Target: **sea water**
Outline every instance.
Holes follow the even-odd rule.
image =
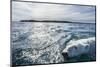
[[[48,22],[23,22],[13,21],[11,26],[11,30],[12,46],[11,44],[12,48],[12,53],[13,59],[12,57],[13,64],[18,65],[36,64],[42,64],[55,63],[59,63],[64,62],[64,59],[62,55],[61,56],[61,51],[63,50],[65,46],[66,46],[68,45],[63,45],[65,42],[66,41],[68,40],[68,42],[72,39],[76,39],[76,40],[89,38],[91,37],[95,37],[96,33],[94,32],[96,32],[95,25],[96,27],[95,23],[66,23],[60,22],[62,23]],[[73,36],[72,36],[68,39],[67,37],[71,35],[75,35]],[[23,62],[25,61],[25,58],[27,58],[27,62]],[[61,59],[57,59],[57,57],[59,58]],[[24,57],[24,58],[22,57],[23,55]],[[55,51],[54,53],[52,52]],[[54,55],[56,56],[51,56]],[[19,58],[20,58],[22,59],[18,59]],[[20,60],[20,62],[18,61]],[[55,59],[52,59],[53,58]]]

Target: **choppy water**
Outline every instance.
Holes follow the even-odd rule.
[[[64,59],[62,55],[61,54],[63,50],[66,46],[65,44],[67,44],[70,40],[74,39],[77,40],[91,37],[95,37],[95,23],[75,23],[77,24],[73,23],[50,23],[46,22],[48,23],[38,22],[39,23],[35,22],[14,22],[16,21],[12,22],[12,31],[11,35],[12,37],[12,57],[13,55],[12,60],[14,65],[19,65],[40,64],[56,63],[60,63],[64,62]]]

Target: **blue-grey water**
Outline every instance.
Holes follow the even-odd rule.
[[[12,22],[12,38],[16,38],[20,35],[25,34],[23,33],[27,33],[33,30],[31,29],[34,29],[33,33],[34,32],[38,31],[37,32],[37,33],[44,32],[42,31],[49,32],[54,31],[60,33],[58,32],[64,31],[61,33],[67,32],[68,33],[72,33],[79,36],[80,37],[91,37],[95,36],[95,23],[50,23],[46,22],[48,23],[39,22],[41,23],[37,22],[39,23],[35,22],[18,22],[14,21],[16,22]]]
[[[13,21],[12,24],[12,29],[11,33],[12,41],[12,47],[13,59],[12,57],[13,64],[18,65],[36,64],[42,64],[55,63],[59,63],[63,62],[63,58],[61,54],[60,56],[60,52],[63,50],[65,45],[62,45],[64,42],[65,44],[66,39],[62,38],[65,37],[67,34],[67,36],[71,35],[75,35],[69,39],[76,39],[76,40],[89,38],[90,37],[95,37],[96,33],[95,35],[96,30],[95,29],[96,27],[95,23],[61,23],[63,22],[59,23],[55,23],[55,22],[50,23],[46,22],[48,23],[40,22],[21,22]],[[27,61],[24,59],[22,58],[26,58],[28,59]],[[61,59],[55,59],[55,57],[57,58],[57,57]],[[57,44],[61,44],[60,45],[59,45]],[[27,49],[29,50],[24,50]],[[16,54],[18,53],[19,55]],[[24,57],[21,56],[23,55]],[[56,56],[51,56],[54,55]],[[59,41],[60,43],[58,43]],[[57,52],[57,56],[56,54]],[[58,46],[55,46],[56,45]],[[53,52],[55,53],[52,53]],[[20,59],[21,58],[23,59]]]

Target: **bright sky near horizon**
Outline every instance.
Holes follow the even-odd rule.
[[[31,19],[36,20],[51,20],[66,21],[81,22],[91,23],[95,23],[95,6],[87,6],[73,5],[69,5],[65,4],[67,5],[59,4],[55,4],[41,3],[37,3],[33,2],[35,3],[27,2],[19,2],[13,1],[12,4],[12,21],[27,20]]]

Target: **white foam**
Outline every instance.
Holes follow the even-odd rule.
[[[94,52],[95,50],[95,37],[90,37],[92,38],[83,39],[71,41],[67,47],[66,45],[66,47],[63,51],[63,52],[67,52],[68,56],[71,57],[77,56],[82,54],[87,53]]]

